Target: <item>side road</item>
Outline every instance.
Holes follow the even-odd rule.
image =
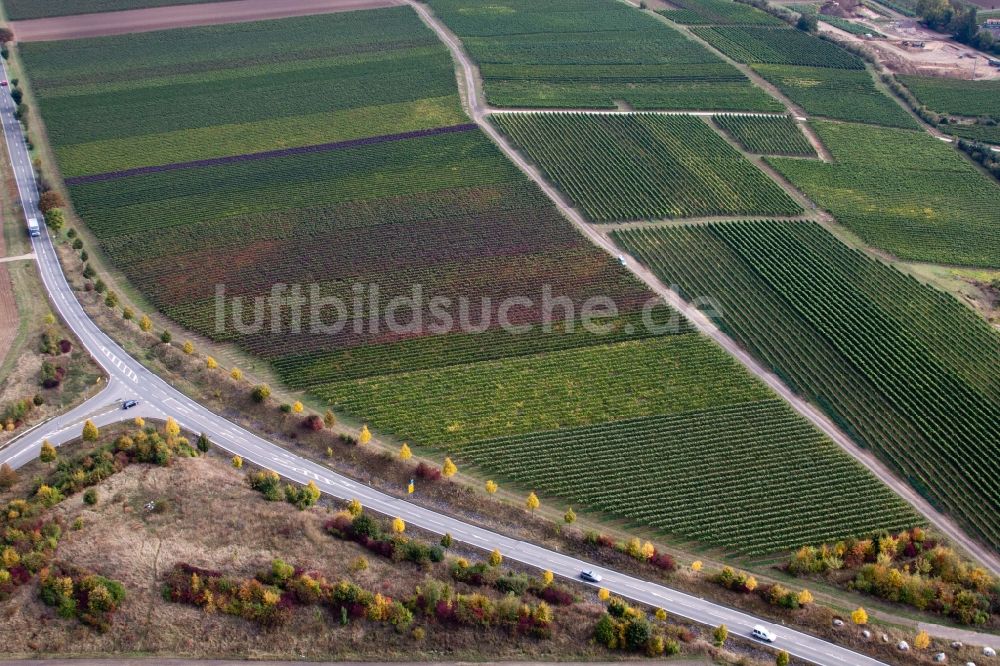
[[[655,293],[690,320],[701,333],[709,337],[787,402],[793,409],[812,423],[924,515],[935,527],[968,552],[996,575],[1000,575],[1000,556],[965,533],[953,520],[936,509],[871,453],[857,446],[836,424],[817,408],[793,392],[778,376],[762,365],[732,339],[725,334],[698,308],[682,299],[676,291],[664,284],[646,267],[629,255],[623,253],[605,233],[589,224],[580,212],[498,131],[486,119],[490,112],[483,100],[483,94],[477,83],[477,68],[465,51],[459,39],[432,14],[427,7],[415,0],[407,2],[449,48],[460,69],[464,96],[471,117],[508,157],[516,165],[537,184],[571,222],[596,245],[616,257],[623,257],[625,265]]]

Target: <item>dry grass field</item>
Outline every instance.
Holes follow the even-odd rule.
[[[243,476],[219,457],[181,458],[168,468],[134,464],[98,486],[99,502],[94,508],[84,505],[81,492],[52,509],[63,516],[67,526],[55,558],[123,582],[128,595],[109,632],[101,634],[72,620],[60,619],[38,599],[35,583],[17,588],[13,597],[0,605],[0,619],[5,637],[0,656],[117,655],[133,654],[282,659],[467,659],[485,655],[500,659],[607,658],[606,650],[589,645],[590,633],[603,608],[593,599],[572,606],[555,608],[555,631],[551,640],[516,637],[497,629],[476,630],[428,625],[422,641],[383,625],[360,620],[343,627],[326,611],[315,607],[295,609],[291,623],[265,632],[248,621],[222,614],[208,614],[195,607],[162,600],[163,575],[179,562],[222,571],[235,577],[252,577],[277,557],[333,581],[348,579],[370,591],[400,599],[412,596],[415,587],[428,577],[448,579],[446,563],[421,568],[411,563],[396,563],[324,533],[323,524],[331,514],[323,506],[301,512],[285,502],[267,502],[243,483]],[[25,495],[42,467],[37,462],[1,500]],[[349,564],[363,555],[370,565],[365,571],[351,571]],[[79,516],[84,527],[77,531],[68,528]]]

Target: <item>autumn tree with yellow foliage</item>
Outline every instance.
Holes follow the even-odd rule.
[[[397,534],[401,534],[405,532],[406,527],[405,523],[401,517],[395,517],[392,522],[392,528],[393,532]]]
[[[358,438],[359,443],[363,445],[367,444],[371,441],[372,435],[366,423],[361,429]]]
[[[455,475],[458,471],[456,466],[453,462],[450,457],[446,457],[442,466],[441,474],[446,478],[449,478]]]
[[[50,463],[55,461],[57,457],[57,452],[55,448],[48,440],[44,440],[41,446],[40,457],[41,462],[46,463]]]

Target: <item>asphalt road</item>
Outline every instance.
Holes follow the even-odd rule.
[[[449,533],[457,540],[487,550],[497,548],[507,558],[575,580],[582,569],[592,569],[604,576],[601,585],[618,595],[656,607],[664,607],[669,613],[711,626],[726,624],[733,635],[748,636],[754,624],[770,624],[745,613],[522,541],[516,540],[376,491],[309,460],[303,459],[219,416],[187,397],[130,357],[89,319],[66,281],[44,224],[43,235],[32,240],[42,278],[55,310],[109,375],[109,385],[96,397],[63,416],[43,424],[0,450],[0,462],[19,467],[37,456],[43,438],[58,446],[79,436],[82,418],[92,415],[98,426],[136,415],[158,418],[173,416],[185,430],[209,435],[214,445],[301,484],[314,481],[323,493],[341,499],[358,498],[365,507],[390,516],[398,516],[411,525],[439,534]],[[42,219],[37,207],[37,186],[19,125],[13,116],[14,104],[8,93],[0,93],[0,115],[25,214]],[[778,647],[801,659],[818,664],[867,666],[882,663],[818,638],[783,627],[775,627]],[[126,412],[119,409],[116,401],[126,398],[140,399],[140,406]],[[499,138],[487,123],[494,140]],[[632,270],[642,268],[630,261]],[[522,168],[528,167],[518,155]]]

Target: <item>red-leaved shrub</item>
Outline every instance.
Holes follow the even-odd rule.
[[[430,466],[423,462],[420,462],[415,469],[415,475],[419,478],[424,480],[433,481],[440,479],[441,473],[438,468]]]
[[[673,557],[667,553],[662,552],[658,552],[650,559],[650,563],[663,570],[668,572],[672,572],[676,570],[676,563]]]

